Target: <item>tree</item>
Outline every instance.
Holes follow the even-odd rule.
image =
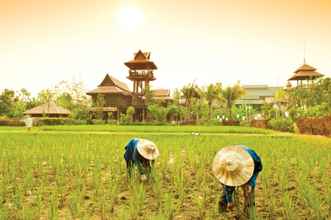
[[[37,98],[38,102],[42,104],[47,103],[49,103],[55,101],[55,95],[54,91],[53,91],[50,89],[43,89],[45,90],[41,90],[38,94]]]
[[[322,116],[327,115],[331,113],[331,78],[323,78],[316,82],[317,83],[312,84],[307,87],[296,87],[291,89],[286,92],[286,97],[288,97],[288,108],[291,116],[294,120],[299,117],[312,116]]]
[[[167,118],[169,118],[171,120],[180,121],[182,118],[184,114],[184,111],[182,106],[174,104],[167,106]]]
[[[187,109],[188,115],[188,119],[192,118],[191,117],[191,112],[193,100],[201,97],[201,95],[200,90],[198,86],[192,83],[185,86],[181,89],[182,94],[185,100],[185,105]]]
[[[148,110],[150,113],[154,121],[160,122],[162,123],[166,122],[168,113],[168,109],[165,107],[161,106],[157,104],[152,104],[148,106]]]
[[[222,97],[222,87],[221,83],[215,83],[217,84],[212,84],[208,85],[208,86],[204,92],[204,96],[205,96],[208,103],[208,120],[211,120],[212,108],[213,103],[217,100],[220,101]]]
[[[0,115],[9,115],[13,107],[15,102],[17,101],[15,95],[15,91],[7,89],[6,89],[1,93],[0,98]]]
[[[56,102],[59,105],[65,108],[72,110],[74,105],[73,100],[70,94],[66,92],[63,93],[57,97]]]
[[[281,113],[285,112],[285,106],[286,105],[282,104],[286,102],[286,93],[284,89],[280,89],[278,90],[277,90],[274,97],[275,103],[276,107],[277,105],[276,118],[277,118],[279,114],[278,115],[279,111]]]
[[[130,123],[134,122],[133,121],[133,117],[135,113],[135,108],[133,106],[129,106],[126,111],[127,116]]]
[[[226,87],[226,88],[222,90],[222,95],[224,98],[226,105],[227,111],[229,115],[229,118],[232,119],[232,108],[235,103],[236,99],[237,100],[244,95],[245,92],[243,88],[238,84],[235,84],[237,85]]]

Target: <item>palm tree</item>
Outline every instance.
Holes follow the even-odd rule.
[[[232,119],[232,108],[235,103],[236,99],[237,100],[245,94],[245,92],[243,88],[238,84],[235,85],[231,87],[228,87],[222,90],[222,94],[225,100],[227,110],[229,114],[229,118]]]
[[[208,103],[208,119],[211,120],[212,108],[213,103],[217,100],[220,101],[222,98],[222,87],[221,83],[217,83],[215,84],[210,84],[206,89],[204,93],[204,95]]]
[[[280,111],[282,114],[285,110],[285,105],[282,103],[286,103],[286,93],[284,89],[280,89],[278,90],[277,90],[274,96],[274,100],[277,107],[276,115],[276,119],[278,116]]]
[[[187,107],[188,115],[188,119],[190,118],[192,105],[194,97],[195,98],[199,98],[201,97],[200,90],[197,85],[194,84],[194,83],[184,86],[181,90],[181,91],[185,100],[185,106]]]

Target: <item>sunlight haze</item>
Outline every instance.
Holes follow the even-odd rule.
[[[155,73],[157,80],[151,85],[160,88],[177,88],[193,81],[202,85],[218,81],[224,84],[232,84],[239,81],[243,84],[255,84],[286,85],[286,81],[303,62],[305,46],[306,48],[306,61],[327,76],[331,76],[331,0],[295,0],[291,1],[281,0],[245,0],[167,1],[155,0],[151,1],[79,0],[0,0],[0,75],[1,79],[0,90],[7,88],[16,89],[25,88],[35,94],[43,89],[52,87],[62,80],[83,81],[87,90],[96,87],[107,73],[131,85],[126,78],[128,70],[123,63],[132,59],[134,53],[140,49],[151,52],[151,58],[159,68]]]

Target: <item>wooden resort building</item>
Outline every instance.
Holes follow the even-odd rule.
[[[298,86],[304,87],[314,83],[315,80],[319,78],[324,76],[324,75],[316,71],[317,69],[309,65],[304,62],[304,64],[295,71],[293,76],[287,80],[290,81],[296,81]],[[288,83],[287,88],[291,88],[292,84]]]
[[[263,104],[267,103],[271,104],[275,102],[274,97],[277,91],[283,88],[281,87],[271,87],[267,85],[244,85],[242,86],[245,91],[245,95],[240,98],[240,99],[236,101],[235,105],[251,106],[255,108],[260,109]]]
[[[134,56],[134,59],[124,63],[129,69],[127,79],[131,80],[133,85],[131,91],[125,83],[120,81],[114,77],[107,74],[103,80],[97,88],[86,93],[92,97],[93,106],[90,110],[91,114],[101,113],[103,115],[103,119],[108,120],[108,116],[118,119],[121,113],[125,113],[128,107],[133,106],[135,110],[134,120],[139,121],[144,121],[147,115],[146,111],[148,99],[146,96],[146,92],[151,92],[152,99],[162,102],[166,104],[172,101],[170,94],[170,90],[164,89],[150,90],[150,83],[155,80],[154,72],[157,68],[154,62],[150,60],[151,53],[145,53],[139,50]]]
[[[24,115],[28,115],[32,117],[46,117],[59,118],[68,117],[71,113],[70,111],[62,107],[58,106],[53,102],[49,102],[51,103],[46,103],[39,106],[33,108],[24,112]]]

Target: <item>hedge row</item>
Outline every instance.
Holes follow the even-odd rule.
[[[86,121],[70,119],[71,118],[34,118],[33,120],[33,124],[34,126],[49,125],[69,125],[86,124]],[[0,126],[25,126],[25,123],[20,119],[0,119]]]
[[[305,134],[322,135],[327,136],[331,136],[331,114],[330,116],[322,117],[310,118],[312,117],[298,119],[296,123],[300,133]]]
[[[223,125],[228,126],[239,126],[240,125],[240,121],[236,120],[223,120],[222,123]]]
[[[23,126],[25,125],[24,122],[19,119],[9,119],[5,118],[7,119],[3,118],[5,119],[0,119],[0,126]]]
[[[260,128],[264,128],[264,129],[268,128],[268,120],[255,120],[255,119],[251,121],[250,124],[251,127]]]

